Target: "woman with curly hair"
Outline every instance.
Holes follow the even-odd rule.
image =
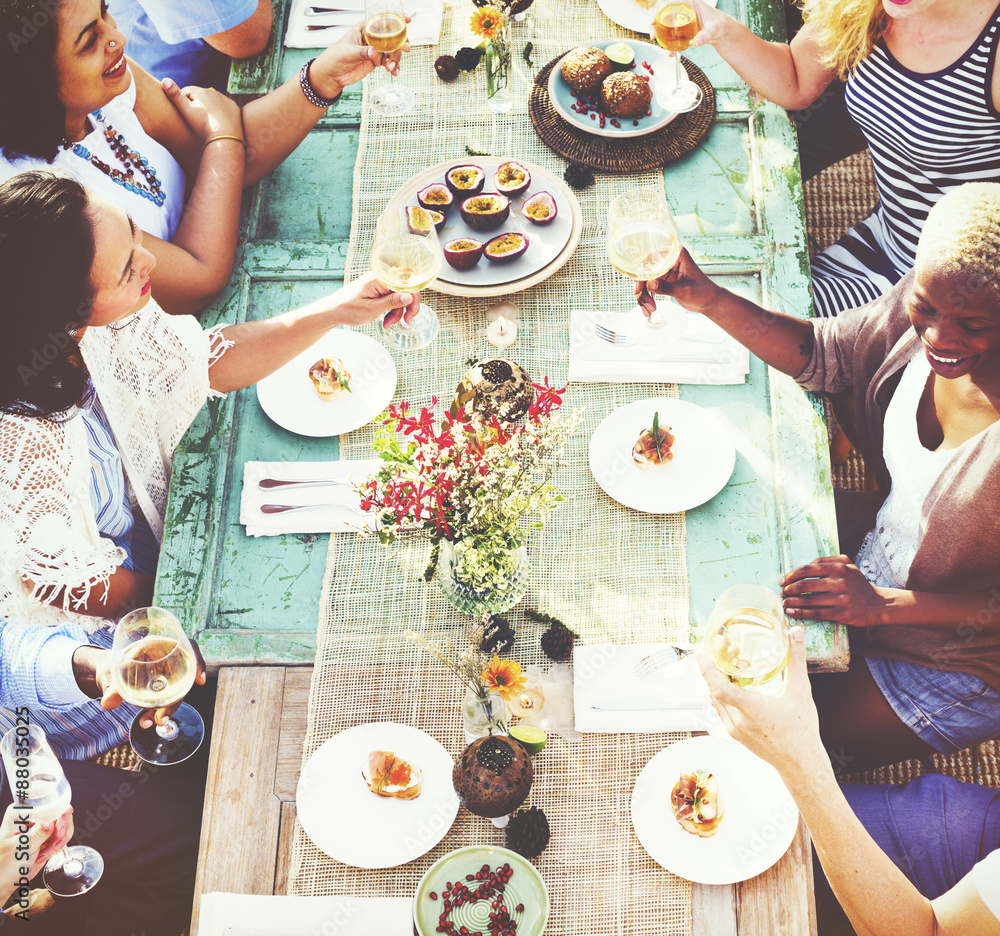
[[[813,260],[812,279],[816,313],[823,317],[866,304],[892,287],[914,264],[918,237],[932,205],[949,190],[965,182],[995,180],[1000,168],[1000,74],[995,66],[1000,30],[1000,7],[989,0],[804,0],[804,26],[790,43],[765,42],[731,16],[694,0],[702,26],[692,45],[711,44],[756,92],[788,110],[808,109],[838,75],[845,80],[848,111],[866,135],[880,197],[873,214]],[[820,109],[812,119],[824,119]]]
[[[179,86],[167,76],[160,83],[125,56],[127,38],[117,28],[104,0],[4,0],[0,9],[0,80],[5,88],[0,103],[0,179],[31,169],[55,167],[72,175],[90,190],[124,208],[147,236],[147,245],[157,259],[156,295],[169,313],[197,313],[227,284],[234,264],[242,189],[266,176],[290,154],[344,89],[382,64],[395,75],[400,53],[385,56],[364,44],[361,24],[306,65],[295,78],[242,108],[216,90]]]

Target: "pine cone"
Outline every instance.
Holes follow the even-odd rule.
[[[595,180],[594,174],[590,167],[583,163],[573,162],[566,169],[564,173],[564,178],[568,184],[575,188],[580,189],[587,187],[592,184]]]
[[[446,82],[452,81],[458,77],[461,71],[454,56],[446,55],[442,55],[435,61],[434,66],[439,77]]]
[[[527,809],[518,810],[510,819],[506,831],[506,846],[529,859],[539,856],[550,840],[550,830],[546,814],[539,807],[531,807]]]
[[[481,643],[481,648],[483,652],[497,655],[509,653],[514,644],[516,633],[504,617],[497,615],[490,615],[485,623],[483,639]]]
[[[459,68],[466,71],[474,70],[478,65],[483,54],[483,50],[470,47],[462,47],[456,53],[454,58]]]
[[[570,630],[560,623],[554,623],[543,633],[540,639],[541,648],[546,655],[554,661],[564,661],[569,660],[573,650],[574,636]]]

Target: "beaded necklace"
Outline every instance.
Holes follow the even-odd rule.
[[[124,188],[149,200],[159,207],[163,205],[166,199],[166,193],[162,191],[161,184],[157,177],[155,168],[139,152],[128,147],[123,138],[103,117],[100,109],[92,114],[102,128],[104,137],[125,171],[113,167],[101,160],[80,143],[65,144],[75,155],[89,162]],[[148,184],[148,188],[135,179],[135,170],[139,171]]]

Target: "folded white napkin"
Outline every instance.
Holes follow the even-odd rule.
[[[413,936],[412,897],[384,898],[255,896],[214,892],[203,896],[200,903],[198,935],[203,936],[256,936],[263,933],[272,936],[299,936],[312,933],[345,936]]]
[[[680,319],[681,333],[669,324],[661,330],[651,330],[637,305],[627,313],[571,310],[570,335],[569,380],[579,382],[660,382],[697,384],[742,384],[749,371],[749,352],[707,317],[688,313]],[[631,343],[625,346],[610,343],[597,336],[598,325],[627,338]],[[658,305],[667,313],[676,315],[677,305],[670,300],[659,300]]]
[[[578,645],[574,646],[574,705],[576,729],[584,733],[617,732],[648,733],[666,731],[706,730],[706,707],[708,703],[708,689],[693,654],[679,661],[658,667],[653,674],[641,679],[636,676],[635,666],[644,658],[663,648],[663,644],[605,645]]]
[[[364,0],[293,0],[285,38],[285,46],[291,48],[324,48],[334,43],[347,33],[354,23],[364,20]],[[403,0],[404,11],[412,18],[407,29],[407,36],[411,46],[424,45],[434,45],[438,43],[442,24],[444,0]],[[306,16],[307,8],[338,9],[348,8],[343,12]],[[307,30],[306,25],[319,26],[327,23],[336,24],[329,29]]]
[[[240,515],[248,536],[279,535],[289,533],[359,532],[372,531],[378,527],[375,514],[361,512],[356,487],[375,475],[382,463],[377,459],[321,462],[247,462],[245,466]],[[284,480],[305,480],[336,479],[348,483],[317,486],[297,485],[261,490],[258,483],[265,478]],[[273,514],[262,514],[261,507],[265,505],[333,505]]]

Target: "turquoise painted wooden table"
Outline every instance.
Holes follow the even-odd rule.
[[[211,664],[311,664],[328,536],[311,535],[247,538],[238,518],[243,466],[247,460],[324,460],[338,457],[337,440],[304,439],[275,426],[261,411],[253,388],[207,404],[183,441],[176,455],[155,601],[177,613]],[[692,627],[703,626],[715,597],[730,584],[755,581],[775,586],[780,572],[838,550],[822,403],[753,359],[748,384],[738,387],[682,386],[682,398],[715,409],[735,427],[740,455],[728,487],[709,503],[687,514]],[[804,317],[811,315],[806,241],[794,128],[784,110],[758,101],[711,48],[690,53],[717,90],[718,117],[702,144],[664,170],[666,189],[686,245],[711,274],[750,293],[766,306]],[[282,166],[244,196],[241,251],[229,289],[202,318],[206,325],[262,318],[291,309],[334,290],[341,283],[351,216],[351,183],[360,123],[360,90],[348,90]],[[286,50],[280,44],[288,4],[275,3],[275,38],[269,51],[235,71],[230,90],[241,95],[261,92],[293,76],[314,52]],[[720,0],[720,5],[767,38],[785,35],[781,0]],[[807,640],[814,669],[847,668],[845,628],[810,625]]]

